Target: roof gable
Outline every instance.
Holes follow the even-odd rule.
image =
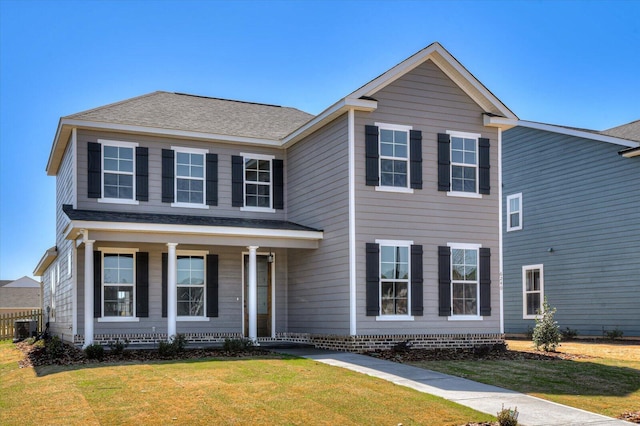
[[[599,132],[602,134],[622,138],[636,141],[640,142],[640,119],[632,122],[622,125],[606,130]]]
[[[3,285],[4,288],[40,288],[40,283],[34,279],[24,276],[23,277],[13,281],[11,281]]]

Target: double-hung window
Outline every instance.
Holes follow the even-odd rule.
[[[543,282],[543,264],[537,265],[522,266],[523,291],[523,319],[535,319],[538,314],[541,313],[544,295],[543,291],[544,287]]]
[[[135,317],[135,289],[136,285],[135,280],[135,252],[118,252],[104,251],[102,260],[103,268],[103,304],[102,317],[127,317],[131,318]]]
[[[270,155],[252,154],[242,153],[243,163],[243,176],[244,182],[243,186],[244,194],[244,210],[273,211],[273,198],[272,191],[273,185],[272,164],[274,157]]]
[[[451,290],[452,316],[478,316],[479,301],[480,297],[479,284],[478,257],[478,247],[471,245],[451,245]]]
[[[103,174],[102,179],[103,184],[101,201],[106,201],[110,200],[120,202],[124,202],[129,201],[134,202],[135,198],[135,149],[137,144],[133,143],[112,141],[100,141],[102,148],[102,170]]]
[[[478,173],[478,137],[475,135],[456,132],[450,132],[451,140],[451,192],[477,193]]]
[[[377,123],[375,125],[379,127],[379,137],[380,187],[403,188],[409,188],[409,133],[412,127]]]
[[[409,307],[411,282],[410,273],[410,250],[411,242],[378,241],[380,245],[380,286],[381,316],[400,315],[409,316]]]
[[[522,202],[522,193],[518,193],[507,197],[507,231],[521,230],[523,226],[522,219],[523,219]]]
[[[174,148],[175,152],[175,205],[190,205],[205,206],[205,158],[207,151],[205,150],[185,148]]]
[[[177,255],[177,315],[180,317],[204,317],[206,312],[205,307],[205,291],[206,287],[205,278],[205,259],[204,255]]]

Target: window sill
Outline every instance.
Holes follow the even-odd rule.
[[[506,232],[509,232],[521,230],[524,228],[521,227],[516,227],[512,228],[508,228],[507,227]]]
[[[387,192],[404,193],[413,194],[415,189],[411,188],[401,187],[381,186],[377,186],[376,185],[375,190],[381,192]]]
[[[209,209],[209,206],[205,204],[181,203],[183,202],[173,202],[175,203],[171,203],[171,207],[181,207],[185,208],[204,209]]]
[[[537,315],[523,315],[523,319],[528,320],[534,320],[542,318],[541,316]]]
[[[482,316],[464,315],[458,315],[454,316],[450,316],[448,317],[448,321],[482,321],[483,317]]]
[[[414,321],[414,316],[408,315],[380,315],[376,317],[376,321]]]
[[[196,322],[200,321],[209,322],[210,318],[209,317],[199,316],[192,316],[194,317],[186,316],[178,316],[175,321],[182,322]]]
[[[139,205],[139,201],[131,199],[106,198],[99,198],[96,202],[103,203],[118,204]]]
[[[257,212],[274,213],[277,211],[276,210],[271,208],[255,207],[240,207],[240,211]]]
[[[447,191],[447,196],[457,197],[466,198],[482,199],[483,198],[481,194],[477,193],[466,192],[458,191],[449,191],[448,193]]]
[[[97,319],[98,322],[106,322],[104,323],[111,322],[139,322],[139,318],[137,317],[102,317]]]

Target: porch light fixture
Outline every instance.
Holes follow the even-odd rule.
[[[267,259],[269,264],[274,262],[274,257],[273,253],[270,252]]]

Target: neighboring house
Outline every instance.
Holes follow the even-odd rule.
[[[42,305],[41,294],[41,287],[40,283],[26,276],[13,281],[9,280],[4,280],[0,281],[0,314],[14,313],[28,311],[36,309],[41,309]]]
[[[35,272],[45,280],[45,306],[52,306],[51,331],[79,345],[127,337],[132,343],[158,341],[182,332],[190,341],[218,342],[227,337],[247,337],[255,341],[274,339],[313,343],[319,346],[347,350],[387,347],[408,339],[418,346],[467,346],[502,341],[500,295],[500,126],[486,125],[489,117],[518,118],[440,45],[434,43],[314,116],[292,108],[164,92],[157,92],[65,117],[60,120],[46,170],[57,179],[56,248],[46,253]]]
[[[504,312],[506,333],[525,333],[535,326],[535,318],[545,298],[557,311],[555,318],[562,330],[569,328],[584,336],[602,336],[604,332],[619,329],[627,336],[640,336],[640,275],[637,270],[640,241],[640,121],[601,132],[523,121],[518,121],[515,127],[503,133],[504,255]],[[494,119],[504,124],[509,120]]]

